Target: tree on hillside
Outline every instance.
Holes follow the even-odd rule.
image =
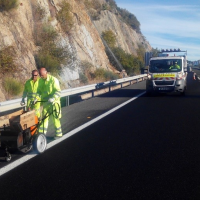
[[[108,30],[103,32],[102,31],[102,36],[103,38],[111,49],[112,48],[115,46],[116,42],[116,37],[112,30]]]
[[[144,59],[145,55],[145,51],[146,51],[144,47],[141,45],[139,45],[139,48],[137,50],[138,59],[140,62],[140,68],[143,68],[145,65],[145,60]]]
[[[155,57],[159,55],[157,54],[161,51],[160,50],[156,48],[157,49],[152,48],[152,56]]]
[[[141,33],[140,27],[140,23],[137,19],[136,16],[125,9],[122,9],[118,7],[117,9],[122,18],[125,23],[129,25],[135,30],[139,33]]]
[[[12,9],[17,7],[18,5],[18,0],[0,0],[0,11],[8,11]]]
[[[109,4],[112,9],[117,8],[117,5],[115,1],[113,0],[106,0],[107,4],[108,2]]]
[[[140,60],[139,62],[138,58],[131,54],[125,52],[122,48],[118,47],[113,48],[112,50],[116,57],[119,61],[123,67],[126,71],[128,75],[132,75],[139,72],[140,70]],[[116,62],[114,58],[111,55],[107,54],[112,65],[116,67],[117,68]]]

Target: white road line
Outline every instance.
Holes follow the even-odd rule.
[[[101,119],[112,113],[122,107],[131,102],[135,100],[139,97],[146,93],[147,92],[142,92],[142,93],[123,103],[110,110],[103,114],[88,122],[69,132],[65,134],[59,139],[53,141],[47,144],[47,149],[49,149],[62,141],[77,133],[87,127]],[[30,152],[30,153],[15,161],[0,169],[0,176],[6,173],[20,165],[29,160],[37,156],[37,154],[33,154],[33,152]]]

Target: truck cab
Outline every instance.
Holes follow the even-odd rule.
[[[147,94],[156,93],[164,93],[177,92],[184,96],[185,92],[185,91],[187,87],[187,68],[186,51],[182,51],[178,50],[174,51],[167,51],[169,50],[160,52],[158,57],[154,57],[150,58],[149,63],[148,73],[148,77],[146,81],[146,92]],[[175,55],[178,52],[184,52],[184,55]],[[174,53],[175,54],[174,55],[170,55],[170,53]]]

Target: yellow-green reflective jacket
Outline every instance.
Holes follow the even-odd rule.
[[[32,79],[27,80],[24,87],[23,96],[22,96],[23,98],[27,97],[28,101],[30,99],[34,100],[35,98],[39,96],[39,88],[41,84],[41,79],[39,78],[38,77],[37,81],[34,82]]]
[[[46,79],[42,79],[42,87],[40,87],[40,92],[42,100],[43,101],[48,101],[49,98],[55,98],[55,102],[56,102],[60,104],[60,98],[61,92],[60,85],[58,79],[51,75],[47,74],[47,78]]]
[[[180,69],[180,66],[178,65],[172,65],[172,67],[171,65],[169,69]]]

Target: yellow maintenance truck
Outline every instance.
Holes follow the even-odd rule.
[[[182,95],[184,95],[187,87],[187,61],[186,57],[187,55],[187,51],[182,51],[179,49],[173,49],[175,50],[169,49],[171,50],[163,50],[160,52],[158,57],[151,57],[149,60],[148,77],[146,83],[146,92],[148,95],[154,93],[164,93],[177,92],[181,94]],[[180,55],[181,52],[184,55]]]

